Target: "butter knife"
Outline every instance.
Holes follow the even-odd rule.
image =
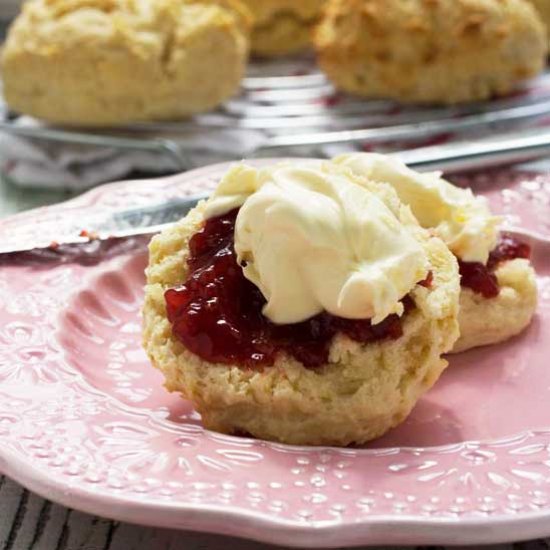
[[[395,155],[412,168],[422,171],[440,170],[448,173],[478,169],[534,160],[550,155],[550,129],[536,129],[519,134],[507,134],[479,141],[459,142],[427,147],[395,153]],[[91,227],[83,234],[64,236],[55,242],[14,245],[0,245],[0,255],[11,254],[39,249],[49,249],[54,251],[61,246],[79,246],[87,243],[157,234],[185,215],[201,200],[207,198],[205,194],[175,199],[165,203],[113,212],[99,226]]]

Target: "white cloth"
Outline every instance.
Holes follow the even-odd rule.
[[[175,172],[214,162],[245,157],[259,147],[265,138],[262,132],[249,131],[245,132],[214,129],[213,130],[190,131],[161,135],[155,134],[155,139],[164,138],[170,140],[181,151],[179,162],[168,154],[160,152],[119,150],[114,148],[62,143],[61,142],[23,137],[0,132],[0,170],[17,186],[76,190],[85,189],[98,184],[118,180],[136,171],[154,174],[163,174]],[[41,128],[41,123],[29,117],[24,116],[17,119],[12,125],[23,128]],[[137,134],[133,139],[141,137]]]

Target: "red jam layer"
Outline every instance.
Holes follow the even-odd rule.
[[[529,245],[520,241],[512,235],[503,232],[495,249],[491,252],[487,265],[475,262],[465,262],[458,260],[461,279],[461,285],[470,289],[486,298],[494,298],[498,296],[500,291],[495,271],[499,264],[505,261],[520,258],[529,259],[531,255],[531,249]]]
[[[189,243],[190,253],[187,261],[189,272],[187,280],[179,287],[168,290],[165,294],[168,318],[172,325],[174,335],[192,352],[203,359],[212,363],[233,364],[251,368],[272,365],[278,353],[283,352],[293,357],[307,367],[314,368],[327,363],[331,343],[336,333],[342,333],[361,344],[386,339],[398,339],[402,334],[402,322],[399,316],[393,314],[375,326],[368,320],[350,320],[337,317],[325,312],[299,324],[277,325],[272,323],[261,313],[266,300],[256,286],[245,278],[234,251],[234,227],[238,209],[225,215],[208,220],[200,231],[192,237]],[[403,301],[406,311],[414,307],[413,299],[406,297]],[[430,285],[432,280],[427,280],[425,284]]]

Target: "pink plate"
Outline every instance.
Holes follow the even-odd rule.
[[[140,345],[140,306],[146,257],[143,248],[126,249],[97,261],[6,263],[0,267],[0,469],[32,490],[70,507],[131,522],[236,535],[287,545],[321,547],[367,544],[480,544],[550,535],[550,242],[550,186],[548,175],[517,172],[494,172],[471,179],[490,198],[496,210],[513,215],[512,224],[525,226],[531,234],[540,290],[540,305],[536,319],[525,333],[507,344],[454,357],[440,384],[421,401],[405,425],[364,449],[297,448],[205,431],[191,405],[164,391],[161,376],[150,367]],[[219,165],[172,178],[107,185],[67,203],[16,216],[0,222],[0,238],[5,242],[77,231],[107,209],[151,203],[212,188],[224,167]]]

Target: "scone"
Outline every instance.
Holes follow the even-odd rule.
[[[311,165],[299,161],[259,170],[240,164],[226,174],[213,197],[190,212],[187,217],[152,240],[143,313],[143,344],[153,364],[165,374],[167,388],[192,401],[207,428],[230,434],[246,433],[261,438],[299,445],[346,445],[375,439],[404,420],[422,394],[435,383],[448,363],[441,356],[452,348],[458,336],[458,310],[459,284],[457,262],[443,242],[419,227],[410,210],[402,205],[390,187],[354,177],[351,172],[327,163]]]
[[[251,17],[247,9],[236,0],[35,0],[25,4],[22,12],[9,31],[1,59],[5,99],[12,109],[53,123],[92,126],[116,125],[130,122],[181,118],[216,107],[238,89],[247,62]]]
[[[547,29],[549,37],[550,35],[550,0],[527,0],[534,5],[542,19]]]
[[[508,93],[522,80],[538,74],[544,67],[547,50],[546,29],[533,7],[523,0],[328,0],[324,15],[314,37],[320,65],[335,85],[345,91],[371,98],[387,98],[404,102],[449,104],[481,100]]]
[[[325,0],[243,0],[253,14],[255,22],[252,34],[252,52],[259,56],[269,57],[293,54],[305,49],[311,45],[311,30],[318,21]]]
[[[350,168],[355,174],[372,180],[385,182],[393,187],[402,201],[409,205],[422,226],[429,229],[444,240],[458,259],[462,286],[459,319],[461,335],[452,352],[457,352],[484,345],[493,344],[507,340],[523,331],[531,322],[537,306],[537,289],[535,273],[529,261],[530,249],[528,245],[517,240],[514,236],[499,232],[499,218],[492,216],[483,198],[474,196],[470,190],[458,188],[442,179],[439,174],[420,174],[410,169],[395,158],[377,154],[359,153],[341,156],[335,159],[336,163]]]
[[[489,299],[469,288],[463,288],[461,293],[459,319],[461,330],[461,336],[452,351],[458,352],[480,346],[498,343],[507,340],[511,337],[520,333],[530,324],[537,305],[537,288],[534,270],[527,259],[518,258],[503,262],[495,268],[494,274],[499,291],[497,296]]]

